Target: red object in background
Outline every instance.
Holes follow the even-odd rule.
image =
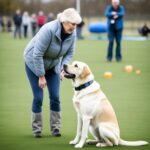
[[[43,26],[46,22],[46,18],[43,14],[42,16],[38,16],[37,19],[37,23],[39,27]]]

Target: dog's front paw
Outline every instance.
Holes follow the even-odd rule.
[[[75,148],[82,148],[83,146],[83,144],[77,144],[76,143]]]
[[[77,140],[73,140],[68,143],[72,145],[78,144],[77,143],[78,141]]]

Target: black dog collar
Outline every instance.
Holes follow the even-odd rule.
[[[93,80],[92,80],[88,82],[86,82],[86,83],[81,85],[77,87],[74,88],[76,89],[74,90],[79,91],[89,86],[93,83]]]

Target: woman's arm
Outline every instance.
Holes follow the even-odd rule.
[[[51,33],[48,29],[49,26],[45,25],[44,25],[37,34],[35,38],[36,38],[36,41],[34,46],[33,57],[33,61],[36,73],[36,75],[40,77],[40,76],[44,76],[45,74],[44,64],[43,57],[50,43],[51,39]]]
[[[117,13],[118,17],[123,17],[125,15],[125,11],[124,6],[121,5],[119,11]]]
[[[107,18],[111,19],[113,17],[111,5],[110,5],[108,6],[107,7],[105,12],[105,16],[107,16]]]

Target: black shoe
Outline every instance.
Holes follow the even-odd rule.
[[[35,133],[34,136],[36,138],[41,138],[42,136],[41,132],[37,132],[39,133]]]
[[[111,59],[107,59],[107,62],[111,62],[113,60]]]
[[[60,131],[58,130],[60,129],[55,129],[52,131],[52,135],[56,137],[60,137],[61,135]]]
[[[121,62],[122,60],[123,59],[119,58],[115,60],[118,62]]]

